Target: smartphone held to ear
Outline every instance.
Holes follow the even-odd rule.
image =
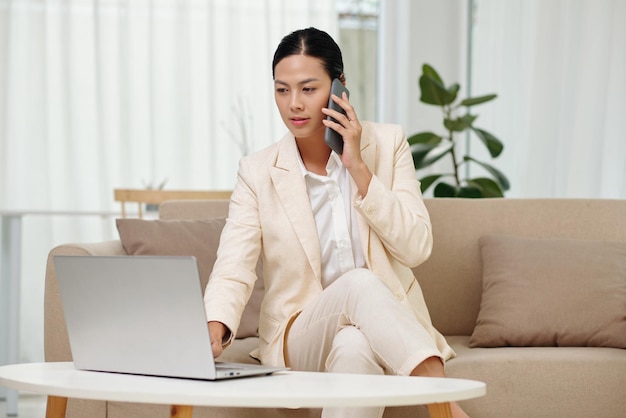
[[[329,98],[328,108],[335,110],[345,115],[346,114],[345,110],[338,105],[332,98],[333,94],[341,98],[344,91],[349,98],[349,92],[347,89],[339,79],[334,79],[331,86],[331,95]],[[325,134],[325,141],[328,146],[339,155],[341,155],[343,151],[343,147],[344,143],[343,138],[340,134],[331,128],[326,127]],[[330,116],[327,116],[326,119],[335,122],[339,122]]]

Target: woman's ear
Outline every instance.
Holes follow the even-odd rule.
[[[338,78],[342,83],[345,87],[346,83],[345,74],[342,72],[339,76]]]

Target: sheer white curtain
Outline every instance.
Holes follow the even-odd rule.
[[[0,197],[1,206],[72,208],[105,208],[111,205],[111,190],[115,187],[141,187],[167,180],[167,188],[232,188],[237,159],[241,156],[240,142],[245,141],[250,152],[276,140],[284,130],[274,110],[271,80],[271,60],[273,51],[282,36],[294,29],[313,24],[335,33],[336,18],[332,1],[301,1],[295,2],[247,0],[229,1],[177,0],[0,0],[0,57],[2,64],[0,83],[2,186]]]
[[[473,90],[476,94],[499,93],[498,99],[490,104],[476,107],[480,124],[505,142],[505,151],[493,163],[509,176],[512,188],[508,197],[569,197],[626,198],[626,25],[626,2],[619,0],[527,0],[521,1],[475,0],[473,71]]]
[[[114,187],[143,187],[166,182],[166,188],[229,189],[234,185],[237,163],[241,155],[264,147],[279,139],[285,131],[275,108],[271,78],[271,61],[274,49],[284,34],[301,27],[316,26],[336,36],[337,16],[333,0],[288,1],[280,0],[0,0],[0,209],[119,210],[112,197]],[[71,241],[94,241],[116,238],[113,220],[54,217],[26,217],[24,221],[22,277],[22,361],[41,359],[41,342],[43,282],[46,255],[53,245]]]

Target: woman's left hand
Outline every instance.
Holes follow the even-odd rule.
[[[345,115],[337,111],[327,108],[323,108],[322,111],[325,115],[330,116],[338,122],[334,122],[326,119],[322,120],[326,127],[333,129],[342,136],[344,141],[343,152],[341,156],[342,162],[346,168],[357,165],[362,161],[360,151],[360,144],[362,128],[360,124],[355,111],[350,103],[346,93],[343,93],[341,98],[333,94],[332,98],[346,113]]]

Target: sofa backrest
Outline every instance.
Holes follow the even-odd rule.
[[[425,199],[433,227],[434,245],[430,259],[413,270],[423,290],[434,325],[445,335],[471,335],[479,311],[482,288],[482,273],[481,258],[478,239],[485,234],[499,234],[533,238],[547,238],[626,241],[626,200],[577,199]]]
[[[430,259],[413,270],[422,288],[434,325],[445,335],[471,335],[479,311],[482,288],[482,267],[478,240],[482,236],[488,234],[500,234],[534,238],[551,238],[626,241],[626,200],[590,199],[448,199],[433,198],[425,200],[433,224],[434,246]],[[226,215],[229,201],[172,201],[161,204],[160,215],[162,219],[190,219]]]

